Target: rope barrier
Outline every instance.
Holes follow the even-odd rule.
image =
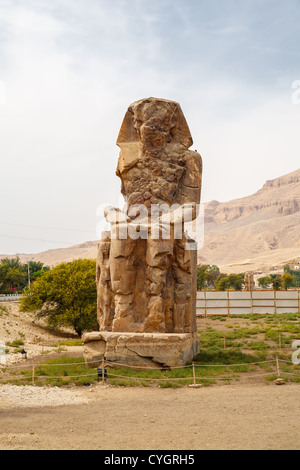
[[[110,373],[109,376],[112,377],[121,378],[130,380],[153,381],[162,381],[167,382],[165,381],[184,380],[193,380],[193,377],[189,377],[171,378],[167,377],[162,379],[163,378],[144,378],[138,377],[124,376],[113,374]]]
[[[144,380],[153,381],[151,380],[160,381],[164,381],[164,382],[168,381],[185,380],[193,380],[194,378],[195,377],[188,377],[172,378],[167,377],[163,379],[155,378],[142,378],[138,377],[122,376],[109,373],[110,377],[114,377],[133,380]],[[238,377],[230,376],[224,376],[220,377],[214,376],[207,377],[199,376],[195,376],[196,381],[197,379],[202,380],[231,380]],[[259,378],[273,375],[276,373],[274,372],[268,372],[270,373],[261,374],[253,376],[249,376],[248,378]],[[290,374],[293,375],[295,374]]]
[[[231,364],[223,364],[205,365],[200,363],[194,362],[195,367],[230,367],[237,366],[235,367],[249,365],[257,365],[270,363],[274,363],[276,362],[275,358],[274,360],[264,361],[251,363]],[[125,368],[139,369],[150,370],[158,370],[162,368],[155,368],[139,366],[132,366],[107,360],[105,360],[105,363],[108,364],[118,365]],[[190,368],[192,367],[192,363],[191,365],[181,366],[172,367],[169,369],[174,370],[179,369]]]
[[[163,369],[163,366],[155,368],[154,367],[136,366],[131,366],[127,364],[124,364],[107,360],[105,360],[106,365],[107,364],[118,365],[125,368],[137,369],[150,370],[159,370]],[[172,370],[179,369],[189,368],[193,366],[191,365],[188,365],[184,366],[179,366],[171,367]],[[170,369],[165,369],[168,370]]]
[[[11,380],[32,380],[32,377],[30,376],[28,377],[15,377],[12,379],[6,379],[2,377],[0,377],[0,380],[10,381]]]
[[[98,375],[94,373],[94,374],[83,375],[71,376],[50,376],[36,375],[36,378],[45,377],[45,378],[54,379],[60,379],[65,377],[66,378],[76,378],[93,377],[97,376]]]
[[[279,362],[290,364],[291,364],[291,361],[283,360],[284,359],[279,359]],[[296,365],[295,363],[294,365]]]
[[[276,362],[275,358],[274,360],[265,361],[249,363],[231,364],[203,364],[194,362],[195,367],[232,367],[247,366],[274,363]],[[101,361],[100,360],[96,361],[92,361],[76,363],[67,363],[59,364],[61,363],[54,364],[48,363],[50,364],[36,364],[36,367],[55,367],[59,366],[64,367],[82,365],[95,364],[99,365]],[[127,364],[120,363],[107,360],[105,360],[105,364],[110,365],[108,364],[117,365],[121,367],[132,369],[153,370],[159,370],[163,369],[163,366],[155,368],[151,367],[137,366],[131,366]],[[191,365],[170,367],[172,368],[169,369],[173,370],[189,368],[192,368],[192,363]],[[13,368],[15,369],[19,368],[23,369],[26,365],[16,365],[12,364]],[[8,368],[8,365],[2,365],[3,368]],[[289,363],[289,361],[285,361],[281,360],[283,362]]]
[[[99,361],[82,362],[78,363],[60,364],[61,363],[54,364],[48,363],[50,364],[45,363],[37,364],[34,365],[37,367],[49,367],[66,366],[64,367],[71,366],[81,365],[94,364],[99,364],[100,361],[98,360]],[[14,365],[14,363],[12,363],[11,366],[15,369],[19,368],[24,369],[25,366],[26,368],[26,364],[22,365]],[[7,363],[6,365],[1,365],[5,368],[9,368],[8,367]],[[28,368],[30,365],[31,364],[28,364]]]
[[[195,367],[224,367],[243,366],[258,365],[263,364],[272,363],[276,362],[275,358],[274,360],[258,362],[250,363],[232,364],[225,364],[221,365],[217,364],[213,365],[203,365],[200,363],[194,363]]]
[[[118,378],[130,380],[151,381],[165,382],[181,380],[182,381],[193,380],[194,377],[180,377],[150,378],[146,378],[130,376],[124,376],[110,373],[109,376],[113,378]],[[81,375],[71,376],[55,376],[35,375],[36,379],[41,377],[45,378],[50,379],[75,378],[97,377],[97,374],[92,374]],[[232,375],[234,376],[224,376],[220,377],[216,376],[211,376],[207,377],[203,376],[195,376],[195,380],[232,380],[239,377]],[[277,372],[273,371],[268,373],[248,376],[249,379],[256,378],[261,378],[274,375]],[[4,380],[31,380],[32,376],[27,377],[15,377],[12,379],[7,379],[1,378]],[[300,377],[299,375],[287,372],[283,372],[282,376],[283,375],[287,375],[295,377]]]
[[[195,368],[198,367],[231,368],[245,366],[257,366],[263,364],[271,364],[276,363],[278,367],[279,362],[290,364],[292,362],[277,358],[272,360],[249,363],[231,364],[209,364],[193,363],[192,365],[180,366],[165,370],[165,372],[175,369],[189,369],[194,368],[194,372],[193,376],[181,377],[166,377],[162,378],[150,377],[152,378],[146,377],[125,376],[116,374],[109,372],[109,377],[130,380],[155,382],[184,381],[199,380],[233,380],[239,377],[238,372],[232,372],[232,375],[228,376],[195,376]],[[15,377],[11,379],[0,378],[7,381],[12,380],[32,380],[34,385],[34,379],[40,378],[53,379],[60,379],[64,378],[69,379],[73,379],[91,377],[99,377],[98,373],[79,375],[60,375],[62,376],[37,375],[38,368],[42,369],[44,368],[62,366],[60,367],[77,366],[82,366],[90,364],[95,364],[100,365],[100,360],[96,361],[82,362],[75,363],[53,364],[28,364],[28,367],[32,366],[33,370],[31,376],[27,377]],[[105,361],[105,366],[116,365],[129,369],[138,369],[151,370],[159,372],[162,368],[158,368],[139,366],[131,366],[126,364],[118,363],[111,361]],[[266,373],[257,375],[249,375],[246,377],[250,379],[257,378],[261,378],[274,375],[276,371]],[[286,372],[282,372],[282,375],[297,377],[300,377],[298,374]],[[26,364],[13,367],[16,368],[26,368]],[[7,371],[7,366],[4,367]]]
[[[130,376],[124,376],[110,373],[109,376],[114,378],[118,378],[130,380],[151,381],[165,382],[172,381],[184,381],[193,380],[195,377],[179,377],[151,378],[134,377]],[[206,377],[200,376],[196,376],[195,379],[204,380],[231,380],[238,377],[231,376],[215,377],[217,376]],[[268,376],[276,374],[274,372],[269,372],[271,373],[261,374],[248,377],[250,378],[259,378]],[[68,376],[65,378],[76,378],[91,377],[96,375],[94,374],[88,374],[90,375]],[[60,379],[64,376],[46,376],[47,378],[56,379]],[[32,378],[28,377],[29,378],[22,378],[25,380],[29,380]],[[43,376],[36,376],[36,378],[45,377]],[[293,373],[288,375],[294,375]]]
[[[282,372],[282,374],[283,376],[288,375],[295,377],[299,377],[300,379],[300,375],[299,374],[295,374],[287,372]]]

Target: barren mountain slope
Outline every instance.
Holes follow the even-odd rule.
[[[300,170],[271,181],[267,181],[263,188],[253,195],[225,203],[219,203],[215,200],[205,205],[205,239],[204,246],[199,252],[199,261],[216,264],[229,272],[252,270],[264,270],[282,264],[300,256]]]
[[[97,254],[98,241],[90,241],[85,243],[77,245],[72,246],[67,248],[53,249],[33,255],[31,254],[18,254],[17,256],[20,258],[21,262],[25,263],[33,257],[34,261],[39,261],[49,266],[53,266],[61,262],[69,262],[76,259],[82,259],[86,258],[91,259],[95,259]],[[0,259],[8,257],[8,258],[12,258],[16,256],[6,255],[0,255]]]

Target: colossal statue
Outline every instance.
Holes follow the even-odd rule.
[[[121,180],[121,191],[127,203],[123,211],[109,206],[105,211],[106,220],[111,224],[111,231],[103,233],[99,246],[97,266],[98,318],[101,332],[87,334],[84,340],[87,350],[92,346],[94,358],[97,344],[101,342],[101,354],[108,358],[139,363],[150,360],[166,365],[183,364],[199,351],[199,339],[196,323],[196,290],[197,253],[194,240],[190,239],[184,229],[185,223],[196,219],[201,192],[202,158],[197,152],[189,150],[193,143],[186,120],[178,103],[162,99],[150,98],[135,102],[127,110],[117,141],[120,151],[116,174]],[[166,353],[168,344],[173,344],[169,351],[169,361]],[[139,352],[133,351],[133,343],[138,345]],[[171,358],[174,347],[176,352]],[[132,348],[127,347],[131,341]],[[131,353],[127,359],[129,349]]]

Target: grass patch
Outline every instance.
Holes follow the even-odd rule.
[[[9,347],[19,348],[19,347],[24,345],[24,341],[21,339],[17,339],[19,340],[15,340],[11,342],[7,342],[6,345]]]
[[[74,346],[82,346],[83,344],[81,340],[82,339],[76,339],[74,340],[67,340],[56,342],[58,343],[51,344],[51,347],[55,348],[59,348],[63,346],[71,347]]]
[[[72,385],[83,386],[86,382],[91,383],[97,382],[97,370],[88,368],[86,365],[83,357],[77,358],[71,358],[63,355],[61,358],[53,360],[46,361],[35,368],[35,385],[40,386],[48,385],[61,387],[62,386],[74,386]],[[32,382],[32,369],[25,369],[14,373],[19,375],[17,376],[22,376],[22,381],[20,377],[7,379],[5,382],[17,385],[20,384],[27,384]],[[10,375],[14,375],[12,371]]]
[[[61,346],[82,346],[83,344],[81,340],[79,339],[76,340],[62,341],[59,342],[60,347]]]
[[[0,316],[5,315],[7,315],[9,313],[6,307],[5,306],[1,306],[0,304]]]

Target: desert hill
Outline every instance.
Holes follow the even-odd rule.
[[[29,260],[33,258],[34,261],[39,261],[43,263],[48,266],[54,266],[62,262],[69,262],[76,259],[82,259],[86,258],[91,259],[95,259],[97,255],[97,251],[98,241],[89,241],[84,243],[65,248],[53,249],[48,250],[34,255],[30,254],[18,254],[13,256],[11,255],[0,255],[0,259],[5,258],[13,258],[18,255],[22,263],[26,263]]]
[[[300,258],[300,169],[285,176],[266,182],[262,189],[250,196],[224,203],[213,201],[205,205],[205,241],[204,246],[199,252],[200,261],[219,265],[224,271],[231,272],[254,270],[264,271],[279,267],[296,258]]]
[[[204,246],[199,250],[198,257],[200,263],[216,264],[225,272],[243,272],[247,271],[264,272],[277,269],[292,260],[300,258],[300,169],[292,173],[266,182],[262,189],[250,196],[223,203],[213,201],[205,204],[205,237]],[[63,261],[69,261],[79,258],[96,258],[98,241],[92,241],[67,248],[49,250],[33,256],[34,259],[51,266]],[[22,262],[25,262],[34,255],[19,255]]]

